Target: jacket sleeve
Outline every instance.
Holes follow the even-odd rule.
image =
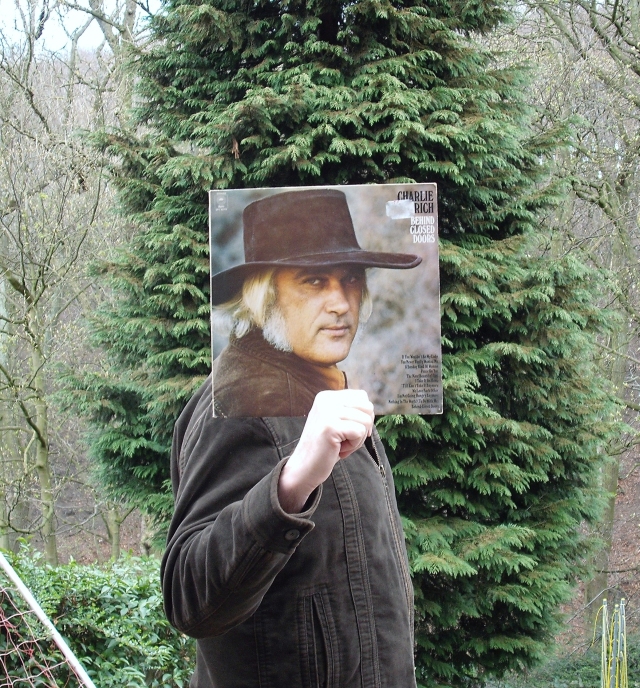
[[[293,515],[285,513],[279,505],[277,494],[278,479],[286,458],[281,455],[267,424],[261,418],[212,418],[211,395],[205,394],[198,404],[189,404],[176,424],[172,454],[172,478],[175,501],[175,508],[161,570],[165,609],[170,622],[182,632],[197,638],[220,635],[249,618],[256,610],[275,577],[281,571],[301,541],[315,526],[309,519],[319,503],[321,487],[310,498],[306,512]]]

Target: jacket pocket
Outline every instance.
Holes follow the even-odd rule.
[[[302,688],[339,688],[339,665],[338,646],[335,626],[326,588],[323,586],[301,594],[298,600],[298,623],[302,684]]]

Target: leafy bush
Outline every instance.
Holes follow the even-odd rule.
[[[591,647],[585,652],[574,652],[568,655],[558,656],[552,658],[536,670],[528,671],[518,675],[514,674],[501,681],[487,683],[487,688],[600,688],[601,653],[599,640]],[[631,635],[627,639],[628,675],[628,688],[640,688],[640,635]]]
[[[165,618],[160,590],[159,563],[156,559],[127,557],[107,565],[81,565],[75,562],[55,568],[41,565],[39,559],[23,552],[11,557],[13,566],[66,640],[93,680],[101,688],[168,688],[188,685],[195,661],[195,643],[173,629]]]

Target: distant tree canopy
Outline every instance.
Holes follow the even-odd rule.
[[[123,211],[143,227],[129,248],[102,268],[116,296],[96,318],[96,343],[105,349],[109,371],[85,377],[78,385],[78,398],[93,421],[92,453],[110,490],[164,521],[170,512],[168,458],[173,420],[210,369],[208,288],[207,191],[212,188],[430,181],[439,188],[444,389],[444,414],[432,417],[382,417],[377,426],[390,449],[416,588],[417,675],[420,686],[479,685],[484,677],[539,660],[555,629],[557,605],[565,599],[586,545],[577,527],[597,514],[592,488],[600,448],[608,432],[606,400],[591,362],[593,332],[602,326],[602,314],[593,307],[585,268],[568,258],[551,259],[531,244],[543,211],[562,193],[547,182],[543,158],[558,143],[556,134],[534,138],[521,94],[526,83],[523,71],[501,68],[472,39],[507,19],[506,3],[489,1],[390,2],[386,0],[263,2],[168,0],[153,21],[154,43],[135,60],[138,88],[136,120],[140,133],[121,131],[103,134],[101,145],[112,154]],[[213,262],[225,267],[225,237],[218,237]]]

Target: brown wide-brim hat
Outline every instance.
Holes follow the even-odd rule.
[[[412,254],[363,251],[357,241],[345,194],[341,191],[330,189],[311,189],[279,193],[249,204],[243,211],[245,263],[218,273],[211,278],[212,305],[219,305],[235,297],[247,277],[260,268],[283,267],[329,267],[349,264],[371,267],[398,269],[410,269],[419,265],[423,258]]]

